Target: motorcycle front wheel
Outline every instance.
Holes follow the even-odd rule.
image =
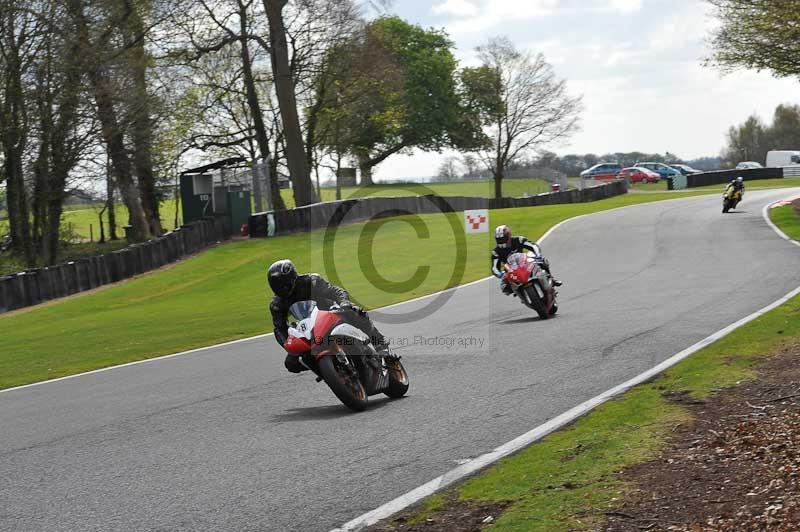
[[[389,384],[384,394],[391,398],[399,398],[405,395],[409,387],[409,380],[408,375],[403,365],[397,357],[385,357],[385,362],[388,370]]]
[[[525,289],[526,295],[531,304],[531,307],[536,311],[540,318],[540,319],[545,320],[549,318],[549,315],[545,307],[544,300],[540,297],[536,288],[533,284],[529,284]]]
[[[360,412],[366,409],[368,402],[366,390],[358,378],[358,374],[349,364],[345,365],[340,362],[333,356],[323,356],[318,363],[318,370],[323,379],[339,400],[345,405],[353,411]]]
[[[723,213],[727,213],[729,211],[731,204],[730,199],[729,201],[726,197],[723,201],[723,207],[722,211]]]

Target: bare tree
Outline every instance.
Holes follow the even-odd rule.
[[[457,180],[459,176],[459,169],[458,158],[453,156],[448,156],[443,160],[438,169],[436,180],[448,182]]]
[[[480,171],[480,162],[475,155],[470,153],[467,153],[462,155],[460,163],[463,169],[463,177],[468,178],[473,178],[477,177]]]
[[[491,140],[489,147],[478,152],[480,156],[495,178],[495,197],[502,197],[502,181],[510,164],[525,153],[566,138],[577,130],[579,114],[582,108],[581,98],[569,96],[565,80],[559,80],[541,53],[536,55],[518,51],[508,38],[494,38],[476,49],[483,65],[497,76],[496,83],[488,83],[496,88],[495,93],[483,91],[478,97],[488,110],[485,114],[488,135]]]
[[[21,12],[14,1],[0,0],[0,80],[2,84],[0,99],[0,143],[2,147],[3,167],[2,176],[6,184],[11,242],[14,249],[32,266],[35,258],[31,235],[29,212],[29,201],[25,183],[24,160],[25,151],[28,145],[30,129],[28,106],[25,95],[25,79],[29,72],[38,49],[37,36],[41,29],[35,16]]]

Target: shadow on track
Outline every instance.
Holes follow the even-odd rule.
[[[558,315],[553,315],[547,320],[542,320],[539,316],[535,314],[531,316],[505,320],[498,322],[501,324],[508,324],[529,323],[536,322],[549,321],[557,318]]]
[[[331,420],[356,414],[342,404],[330,404],[330,405],[296,408],[292,408],[281,414],[277,414],[272,417],[272,421],[277,422],[298,422],[314,420]],[[375,396],[370,398],[369,405],[366,411],[361,413],[363,415],[383,407],[395,401],[387,397],[381,397]]]

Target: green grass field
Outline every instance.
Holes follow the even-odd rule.
[[[289,256],[301,271],[317,271],[333,279],[331,264],[337,267],[340,282],[361,305],[371,308],[401,301],[487,276],[488,252],[493,242],[490,234],[464,235],[459,212],[451,216],[439,215],[408,216],[384,219],[372,224],[357,224],[340,228],[333,245],[332,262],[323,259],[322,231],[265,239],[255,239],[224,244],[160,271],[98,290],[0,316],[0,388],[14,386],[258,334],[271,330],[267,312],[268,294],[264,285],[264,268],[274,260]],[[672,194],[623,195],[592,203],[547,206],[491,211],[490,224],[510,223],[518,233],[537,239],[554,224],[574,216],[622,206],[674,198]],[[365,274],[371,256],[380,275],[396,284],[406,280],[420,265],[432,267],[424,282],[374,288]],[[462,236],[464,256],[457,261],[455,253],[441,255],[441,249],[453,249],[453,242]],[[458,261],[464,272],[453,277]],[[405,242],[405,248],[397,250],[397,242]]]
[[[800,241],[800,214],[796,211],[792,205],[786,205],[769,210],[769,214],[772,221],[777,225],[792,239]]]
[[[554,433],[458,486],[423,501],[407,520],[412,523],[429,518],[436,519],[438,511],[450,500],[481,504],[502,502],[511,504],[488,529],[494,532],[548,532],[593,528],[605,520],[604,512],[614,509],[616,500],[624,495],[626,487],[617,473],[627,467],[655,458],[676,425],[690,419],[690,412],[666,398],[673,394],[688,394],[697,399],[703,399],[715,391],[755,377],[753,367],[766,357],[790,346],[800,344],[800,300],[798,296],[679,363],[652,382],[641,385],[590,412],[568,428]],[[789,206],[773,210],[773,220],[788,234],[800,234],[800,217]]]

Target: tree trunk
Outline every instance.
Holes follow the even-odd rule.
[[[266,164],[271,158],[268,138],[261,108],[259,103],[254,76],[252,70],[252,60],[248,46],[247,10],[245,5],[239,0],[239,10],[241,45],[241,56],[243,71],[243,80],[245,88],[248,107],[252,116],[256,141],[258,145],[262,162]],[[274,210],[285,210],[285,204],[279,190],[277,173],[269,172],[268,178],[270,182],[271,201]],[[261,194],[259,179],[254,179],[254,192],[260,200]],[[262,209],[259,201],[256,206],[258,212]],[[256,192],[255,186],[260,187]]]
[[[263,0],[264,6],[267,14],[270,32],[270,55],[278,102],[283,125],[286,148],[286,157],[290,175],[294,188],[295,201],[297,206],[308,205],[317,201],[306,163],[301,129],[298,115],[293,81],[289,65],[289,57],[285,26],[282,16],[282,11],[288,0]]]
[[[148,222],[140,201],[139,191],[133,177],[133,169],[124,144],[124,135],[119,123],[114,103],[114,89],[105,65],[97,54],[106,51],[91,40],[82,0],[69,0],[68,9],[75,21],[76,39],[77,45],[81,51],[81,65],[89,79],[91,89],[97,108],[97,118],[100,123],[102,137],[106,145],[117,185],[120,189],[123,200],[129,211],[130,222],[133,227],[133,240],[138,241],[145,241],[150,234]]]
[[[19,51],[19,44],[15,35],[15,15],[10,9],[0,21],[5,27],[5,31],[3,75],[4,87],[2,117],[0,121],[0,130],[2,130],[3,167],[6,185],[10,232],[13,249],[24,258],[29,268],[35,264],[35,256],[32,244],[27,192],[25,188],[23,166],[23,155],[27,142],[27,126],[25,122],[25,103],[22,82],[22,66]]]
[[[126,44],[129,48],[129,57],[128,66],[132,72],[133,84],[133,97],[130,98],[132,115],[131,126],[131,138],[133,146],[133,164],[137,178],[141,204],[148,224],[149,232],[155,236],[162,234],[163,230],[160,222],[158,197],[156,191],[152,152],[152,124],[146,75],[149,58],[144,45],[144,26],[136,5],[130,1],[126,2],[130,9],[126,27]]]
[[[100,233],[100,237],[98,243],[103,244],[106,242],[105,235],[103,219],[103,215],[107,208],[107,205],[102,208],[98,214],[98,218]]]
[[[116,230],[115,196],[115,186],[111,169],[109,167],[107,178],[107,197],[106,201],[107,215],[109,230],[109,240],[119,240]]]
[[[139,192],[133,178],[132,166],[124,145],[124,136],[120,128],[112,98],[111,81],[102,66],[94,66],[90,71],[89,76],[97,107],[97,115],[100,123],[103,138],[107,146],[112,165],[113,172],[121,192],[123,200],[129,210],[130,222],[133,227],[133,237],[135,241],[144,241],[150,236],[149,227],[145,213],[140,201]]]
[[[362,186],[366,186],[373,185],[372,170],[372,165],[369,157],[365,155],[358,155],[357,160],[359,168],[360,178],[359,184]]]

